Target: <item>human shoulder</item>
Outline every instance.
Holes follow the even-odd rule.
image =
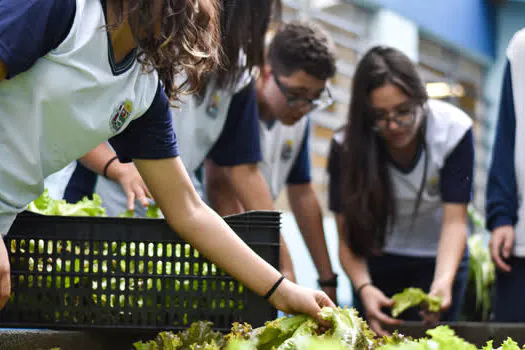
[[[430,99],[427,104],[429,108],[431,113],[427,117],[433,121],[432,125],[444,127],[459,127],[468,128],[472,127],[473,123],[471,118],[464,111],[457,107],[447,102],[438,100]]]

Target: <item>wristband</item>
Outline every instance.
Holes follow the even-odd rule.
[[[266,300],[270,298],[285,278],[284,276],[281,276],[268,292],[264,296],[263,298]]]
[[[119,158],[116,156],[115,156],[111,158],[106,164],[103,171],[103,176],[107,178],[107,171],[112,162],[113,162]]]
[[[360,297],[361,292],[365,287],[370,285],[371,287],[372,283],[370,282],[366,282],[364,283],[360,286],[357,289],[356,294]]]
[[[318,283],[319,287],[335,287],[335,289],[338,285],[338,276],[337,274],[333,274],[333,277],[329,279],[324,280],[318,279]]]

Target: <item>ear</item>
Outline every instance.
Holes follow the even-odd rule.
[[[257,84],[259,88],[265,89],[264,88],[270,80],[272,77],[272,70],[269,64],[264,64],[264,66],[260,69],[259,76],[257,80]]]
[[[264,67],[262,71],[262,76],[265,81],[272,77],[272,69],[270,65],[266,63],[265,65],[264,63]]]

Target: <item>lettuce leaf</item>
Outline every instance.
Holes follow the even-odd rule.
[[[421,304],[426,304],[430,312],[438,312],[441,307],[441,299],[437,297],[432,297],[419,288],[406,288],[400,293],[395,294],[391,299],[394,300],[395,304],[391,311],[392,317],[397,317],[401,314],[406,310],[412,307],[418,306]]]
[[[105,208],[101,206],[102,202],[101,198],[96,194],[93,194],[93,201],[85,197],[79,202],[74,204],[68,203],[64,200],[56,200],[50,197],[47,188],[38,199],[36,199],[28,205],[28,210],[43,215],[66,216],[106,216]]]

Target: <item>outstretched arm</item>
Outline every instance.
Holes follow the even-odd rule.
[[[279,278],[280,273],[251,250],[216,213],[204,204],[196,192],[187,173],[180,159],[172,158],[153,160],[134,159],[135,164],[155,198],[171,227],[201,253],[226,271],[235,278],[259,295],[265,295]],[[325,295],[304,288],[285,280],[269,300],[276,307],[286,312],[297,313],[306,313],[316,317],[322,306],[328,305],[334,306]]]

